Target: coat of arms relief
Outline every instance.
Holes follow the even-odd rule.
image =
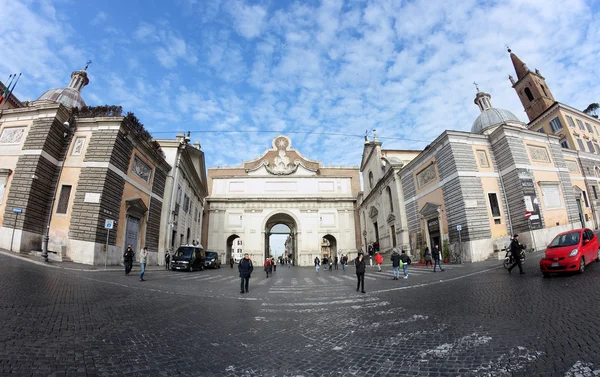
[[[274,147],[278,150],[278,154],[273,160],[273,162],[265,161],[265,166],[267,171],[272,174],[277,175],[288,175],[294,173],[297,169],[301,162],[297,161],[291,162],[290,158],[286,155],[286,151],[290,145],[290,141],[284,135],[274,140]]]

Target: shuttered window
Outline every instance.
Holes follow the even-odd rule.
[[[67,213],[72,186],[70,185],[62,185],[61,192],[60,190],[60,195],[57,206],[56,211],[57,214],[65,214]]]

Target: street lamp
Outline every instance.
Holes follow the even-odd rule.
[[[49,237],[50,225],[54,208],[55,201],[58,188],[64,165],[68,152],[70,148],[70,140],[69,140],[67,148],[61,164],[53,192],[52,201],[46,227],[46,232],[43,238],[42,249],[42,253],[41,255],[43,262],[48,262],[48,249]],[[71,132],[70,124],[67,120],[63,124],[66,130],[63,136],[66,138],[71,135],[70,130]]]

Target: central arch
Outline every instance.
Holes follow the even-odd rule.
[[[298,265],[298,256],[299,252],[298,247],[298,243],[299,223],[293,214],[287,211],[278,211],[267,216],[263,224],[264,236],[263,261],[266,257],[271,256],[271,236],[289,234],[285,244],[286,249],[283,253],[290,252],[293,265]],[[284,225],[284,227],[278,226],[279,225]]]

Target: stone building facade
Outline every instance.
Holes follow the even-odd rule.
[[[88,83],[86,70],[73,72],[70,87],[50,90],[26,106],[5,111],[0,120],[0,173],[5,176],[0,205],[0,247],[18,252],[41,250],[42,241],[47,232],[50,239],[48,249],[56,258],[89,264],[121,263],[124,248],[130,243],[138,252],[144,245],[150,248],[150,263],[156,263],[165,181],[170,167],[157,147],[135,117],[116,114],[98,114],[87,112],[79,91]],[[114,227],[108,235],[104,220],[114,220]]]
[[[280,223],[290,228],[288,247],[292,250],[292,257],[296,265],[310,266],[315,256],[319,255],[323,238],[328,239],[332,255],[346,253],[355,255],[360,244],[356,214],[356,197],[360,189],[359,169],[355,167],[324,167],[320,162],[307,159],[291,146],[291,140],[286,136],[280,135],[273,139],[271,148],[252,161],[244,162],[242,166],[208,168],[209,196],[207,200],[208,220],[205,227],[203,244],[209,250],[219,252],[222,259],[229,261],[233,241],[239,237],[243,243],[243,251],[249,253],[253,260],[263,260],[269,251],[269,241],[272,228]]]
[[[174,139],[165,139],[157,140],[165,154],[167,162],[173,167],[167,177],[164,196],[165,200],[162,209],[163,225],[160,229],[160,244],[159,263],[164,265],[164,251],[168,249],[172,252],[182,245],[200,243],[202,238],[202,223],[205,204],[205,199],[208,194],[207,181],[204,153],[200,148],[200,143],[190,145],[189,135],[180,134]]]
[[[421,151],[391,150],[382,150],[382,144],[377,138],[375,129],[372,142],[366,136],[360,170],[363,180],[364,190],[358,194],[357,204],[361,229],[361,249],[366,252],[369,244],[379,243],[380,252],[387,252],[394,248],[409,250],[410,246],[403,192],[399,175],[404,165],[408,163],[418,155]]]

